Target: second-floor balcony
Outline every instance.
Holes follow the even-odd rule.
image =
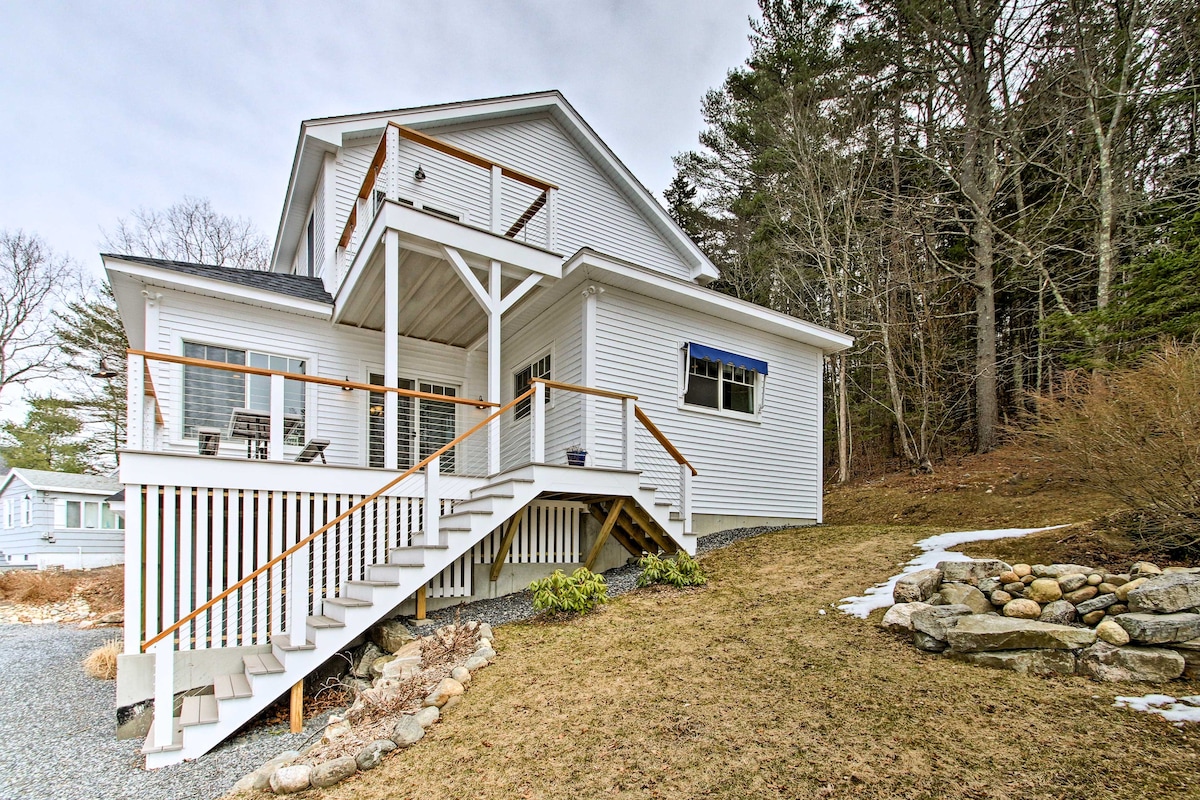
[[[336,318],[348,314],[352,323],[359,325],[370,311],[360,296],[376,297],[373,286],[383,255],[385,231],[395,231],[405,258],[411,259],[411,283],[430,283],[424,273],[433,268],[453,280],[455,268],[486,272],[493,262],[501,264],[507,279],[514,283],[529,275],[560,276],[562,256],[555,251],[557,185],[492,161],[412,129],[393,123],[388,123],[338,241],[334,291],[338,308]]]

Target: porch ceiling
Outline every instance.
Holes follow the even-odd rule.
[[[450,264],[443,258],[401,247],[399,268],[400,316],[398,328],[400,335],[459,347],[469,346],[487,334],[487,316]],[[379,254],[369,262],[344,307],[341,322],[373,330],[383,331],[385,303],[382,247]],[[502,279],[502,293],[507,293],[520,281],[505,275]],[[479,270],[473,270],[477,278],[486,286],[488,277]]]

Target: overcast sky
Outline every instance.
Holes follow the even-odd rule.
[[[218,212],[248,217],[273,240],[300,122],[304,119],[558,88],[647,187],[660,194],[673,174],[671,156],[696,144],[702,95],[748,56],[748,17],[757,10],[754,0],[526,0],[328,3],[318,2],[64,2],[0,0],[0,229],[33,231],[98,275],[101,232],[138,207],[163,208],[187,195],[210,198]]]

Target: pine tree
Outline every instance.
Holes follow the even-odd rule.
[[[93,464],[91,443],[82,437],[83,423],[75,414],[75,402],[49,397],[32,397],[27,400],[30,407],[24,423],[8,422],[0,427],[0,457],[11,467],[47,470],[71,473],[82,473],[89,470]]]

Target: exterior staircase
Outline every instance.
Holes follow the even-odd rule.
[[[241,726],[418,591],[473,546],[540,496],[568,497],[589,503],[595,515],[615,498],[625,498],[625,512],[614,538],[631,551],[644,544],[666,542],[694,555],[696,536],[684,532],[684,522],[671,513],[672,504],[657,497],[654,489],[641,486],[638,471],[530,464],[495,476],[470,491],[471,496],[440,517],[436,536],[417,533],[411,546],[390,549],[386,562],[369,565],[366,579],[345,582],[337,596],[321,600],[320,613],[306,618],[305,641],[299,644],[286,635],[272,636],[270,652],[244,657],[242,672],[215,676],[212,694],[185,695],[179,715],[173,719],[173,741],[166,747],[153,746],[153,729],[144,749],[148,768],[157,768],[197,758],[236,732]]]

